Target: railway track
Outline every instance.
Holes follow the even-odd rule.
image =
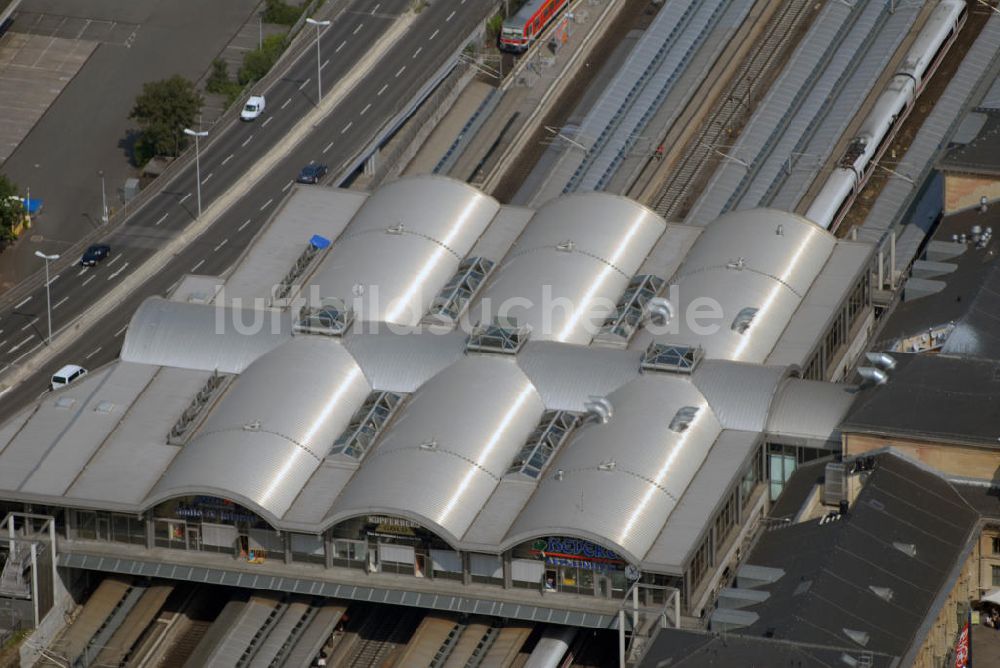
[[[720,147],[725,147],[734,139],[752,114],[756,103],[760,100],[792,49],[814,4],[808,0],[787,0],[769,20],[764,30],[764,37],[738,69],[731,84],[705,116],[696,135],[686,144],[683,154],[674,165],[669,176],[663,180],[647,204],[668,220],[682,220],[693,204],[698,190],[719,160],[730,159]]]

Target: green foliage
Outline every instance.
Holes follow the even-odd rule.
[[[497,13],[487,20],[487,30],[488,34],[487,38],[488,42],[495,41],[496,38],[500,33],[504,19],[501,13]]]
[[[14,240],[13,229],[22,219],[24,213],[23,204],[19,201],[10,198],[18,195],[18,187],[4,176],[0,175],[0,248],[4,247]]]
[[[292,26],[297,21],[303,10],[302,7],[290,5],[282,0],[267,0],[263,16],[263,20],[268,23]]]
[[[134,150],[134,156],[138,164],[143,164],[154,156],[177,156],[186,144],[183,128],[193,126],[204,102],[192,82],[177,74],[170,78],[144,84],[142,93],[137,97],[129,117],[137,121],[141,131],[141,136]]]
[[[245,54],[243,64],[238,73],[238,81],[241,86],[257,81],[264,77],[281,55],[287,44],[286,38],[284,34],[270,36],[264,39],[262,48],[251,51]]]
[[[228,70],[228,65],[225,60],[217,58],[212,62],[212,69],[205,86],[206,90],[211,93],[223,93],[230,82]]]

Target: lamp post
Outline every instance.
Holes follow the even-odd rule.
[[[103,170],[99,170],[98,174],[101,180],[102,198],[102,223],[106,225],[109,221],[109,215],[106,198],[105,177]]]
[[[203,131],[197,132],[188,128],[183,129],[184,134],[195,137],[196,147],[196,179],[197,201],[197,217],[200,218],[202,210],[201,196],[200,161],[200,153],[199,138],[208,136],[208,131]]]
[[[329,26],[332,22],[329,20],[325,20],[319,21],[312,18],[307,18],[306,23],[316,26],[316,40],[317,62],[317,80],[318,90],[317,107],[322,99],[321,72],[320,32],[321,27]]]
[[[45,283],[46,287],[47,309],[48,317],[48,332],[47,345],[51,345],[52,329],[52,315],[50,291],[49,272],[49,262],[58,260],[60,256],[59,254],[46,255],[40,251],[35,251],[35,255],[45,261],[45,267],[46,279]]]

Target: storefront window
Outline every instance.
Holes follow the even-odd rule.
[[[335,548],[334,564],[367,568],[375,570],[424,577],[434,577],[432,554],[433,550],[451,550],[450,546],[430,531],[409,519],[386,515],[368,515],[347,520],[332,529],[335,545],[345,541],[364,544],[366,548],[362,559],[349,559],[339,556],[339,548]]]
[[[514,586],[524,586],[521,581],[528,582],[527,578],[519,578],[515,575],[521,571],[527,572],[525,565],[532,560],[544,565],[542,587],[549,591],[610,597],[623,597],[629,585],[625,570],[628,564],[621,556],[601,546],[580,539],[560,537],[549,537],[535,540],[513,549]]]

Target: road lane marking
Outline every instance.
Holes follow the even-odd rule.
[[[108,262],[106,266],[110,267],[112,265],[123,256],[119,255],[116,255]]]
[[[153,224],[157,226],[159,225],[168,217],[169,213],[166,213],[158,219],[158,220]]]
[[[364,24],[362,23],[363,24],[359,24],[355,29],[352,34],[355,35],[362,29]]]
[[[269,116],[262,124],[261,127],[266,127],[266,126],[273,118],[273,116]]]
[[[404,65],[398,70],[395,76],[397,78],[405,71],[406,67],[406,65]]]
[[[85,286],[95,278],[95,276],[91,275],[80,285]]]
[[[86,272],[87,274],[88,269],[89,268],[85,267],[78,272],[77,277],[83,276]]]
[[[24,345],[29,342],[34,338],[34,335],[31,335],[21,342],[12,347],[9,351],[10,354],[15,352]]]
[[[456,12],[454,11],[452,11],[445,20],[445,22],[449,22],[454,16]]]
[[[419,55],[422,50],[422,47],[418,47],[414,53],[412,57],[413,58],[415,59]]]
[[[220,244],[215,247],[213,252],[217,252],[224,246],[225,246],[228,241],[228,238],[225,238]]]
[[[377,96],[381,96],[382,93],[388,88],[388,84],[384,84],[380,89],[377,94]]]
[[[244,223],[239,226],[237,231],[238,231],[242,232],[245,227],[250,224],[251,220],[252,219],[247,219]]]
[[[250,135],[241,145],[242,147],[246,147],[248,143],[252,140],[253,136],[254,135]]]
[[[429,41],[431,41],[435,39],[439,32],[439,29],[436,29],[431,35],[429,38]]]
[[[121,336],[128,328],[128,324],[116,332],[115,337]]]
[[[272,198],[270,199],[269,199],[261,206],[259,210],[263,211],[273,202],[273,198]]]
[[[55,276],[51,277],[51,278],[48,283],[49,287],[50,286],[59,278],[61,274],[56,274]]]
[[[3,341],[0,341],[0,348],[7,343],[8,339],[4,339]],[[5,365],[4,370],[7,368]],[[1,373],[3,371],[1,370],[0,370]]]
[[[346,44],[346,40],[345,40],[335,49],[335,53],[339,53],[339,52]]]
[[[307,78],[306,80],[302,82],[298,88],[300,91],[307,85],[308,85],[311,80],[311,78]]]
[[[40,319],[36,317],[28,323],[22,327],[21,326],[21,331],[23,331],[31,327],[36,324],[39,320]]]
[[[180,203],[182,203],[188,199],[191,195],[191,193],[187,193],[179,202]]]
[[[289,98],[281,105],[280,109],[285,109],[291,102],[292,101],[291,98]]]
[[[370,108],[372,103],[368,103],[362,110],[359,114],[363,116]]]
[[[192,273],[194,272],[204,264],[205,260],[203,259],[191,268],[190,272]]]
[[[210,172],[202,181],[202,186],[206,183],[211,179],[214,174],[214,172]]]
[[[371,12],[371,15],[375,15],[375,14],[380,7],[381,5],[381,3],[379,3],[375,5]]]
[[[332,147],[334,144],[334,142],[330,142],[324,149],[322,152],[324,154],[328,152]]]
[[[290,181],[282,188],[282,192],[287,192],[288,189],[293,185],[294,181]]]
[[[342,129],[341,134],[345,134],[352,126],[354,122],[351,121]]]
[[[329,59],[326,60],[326,62],[325,60],[321,66],[321,69],[324,69],[329,63]]]
[[[20,309],[23,306],[32,300],[33,296],[28,296],[28,297],[16,305],[15,304],[14,310]]]
[[[109,281],[114,279],[120,274],[129,266],[129,262],[125,262],[121,267],[108,277]]]
[[[53,305],[52,309],[54,310],[58,308],[64,303],[69,300],[69,296],[66,296],[54,305]]]
[[[234,156],[234,154],[230,154],[222,161],[221,165],[223,166],[227,164]]]
[[[85,356],[85,360],[88,360],[102,350],[102,347],[98,347],[90,353]]]

